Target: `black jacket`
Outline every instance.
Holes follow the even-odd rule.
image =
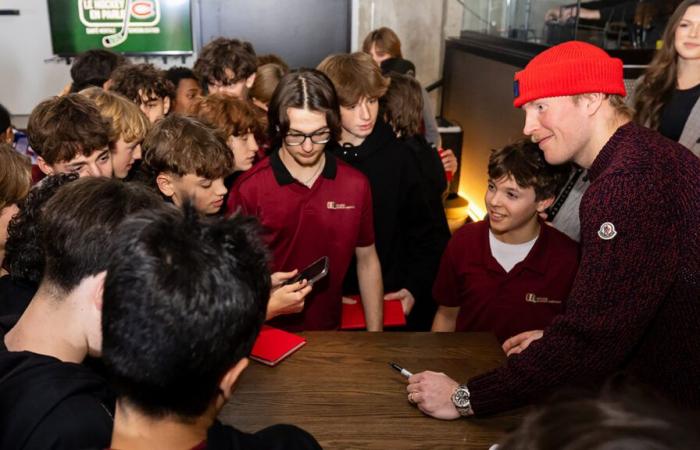
[[[216,421],[208,431],[206,450],[213,450],[321,450],[320,446],[310,434],[300,428],[290,425],[274,425],[254,433],[245,433]]]
[[[431,204],[427,186],[411,149],[403,142],[398,140],[389,125],[378,119],[373,131],[359,147],[342,147],[335,142],[328,147],[339,157],[359,170],[368,177],[372,192],[376,247],[381,264],[385,293],[405,288],[415,296],[417,305],[432,305],[430,292],[446,241],[434,216],[434,211],[442,206]],[[355,267],[353,263],[346,278],[345,293],[352,294],[359,292]],[[432,316],[421,318],[426,322],[432,320]],[[416,311],[423,311],[421,306]]]

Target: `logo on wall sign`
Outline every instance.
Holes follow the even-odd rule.
[[[102,35],[102,45],[107,48],[115,47],[125,42],[130,34],[159,34],[161,29],[157,26],[160,22],[161,16],[160,0],[78,0],[80,21],[85,27],[86,34],[97,34]]]
[[[601,239],[606,240],[610,240],[614,238],[617,234],[615,227],[611,222],[604,222],[600,227],[597,234]]]

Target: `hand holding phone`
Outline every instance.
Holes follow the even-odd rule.
[[[328,256],[323,256],[308,266],[297,275],[294,277],[284,282],[283,284],[288,284],[295,283],[302,280],[307,280],[309,285],[312,285],[328,274],[329,264]]]

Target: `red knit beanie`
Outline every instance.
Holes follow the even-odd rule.
[[[518,108],[531,101],[547,97],[566,96],[588,93],[598,93],[626,95],[623,77],[623,64],[620,59],[611,57],[603,50],[593,45],[578,41],[570,41],[550,48],[539,54],[528,63],[524,70],[516,72],[514,84],[514,106]]]

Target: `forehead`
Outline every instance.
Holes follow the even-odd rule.
[[[194,89],[196,90],[200,90],[200,87],[196,80],[195,80],[191,78],[184,78],[179,81],[178,86],[178,90],[190,90]]]
[[[565,107],[574,105],[573,96],[558,96],[556,97],[547,97],[533,100],[523,105],[522,108],[526,110],[535,108],[541,105],[545,105],[549,108]]]
[[[501,189],[505,189],[521,191],[525,191],[529,189],[535,189],[531,187],[524,188],[518,185],[514,178],[511,174],[507,174],[495,180],[489,177],[489,182],[494,184],[497,188]]]
[[[148,102],[161,101],[164,100],[160,97],[159,97],[152,92],[147,92],[143,89],[139,89],[138,93],[140,98],[143,103]]]
[[[180,177],[181,181],[186,184],[193,185],[210,181],[214,181],[205,177],[192,173],[188,173]]]
[[[108,148],[107,147],[99,149],[96,149],[92,151],[88,157],[82,154],[78,154],[73,158],[67,161],[60,161],[59,163],[67,165],[72,165],[84,163],[91,162],[97,159],[103,155],[103,154],[108,153]]]
[[[287,107],[287,115],[289,119],[289,128],[306,133],[312,132],[327,126],[326,115],[322,112],[309,110],[307,109]]]
[[[682,19],[686,20],[690,20],[697,21],[700,19],[700,5],[693,5],[688,8],[684,14]]]

